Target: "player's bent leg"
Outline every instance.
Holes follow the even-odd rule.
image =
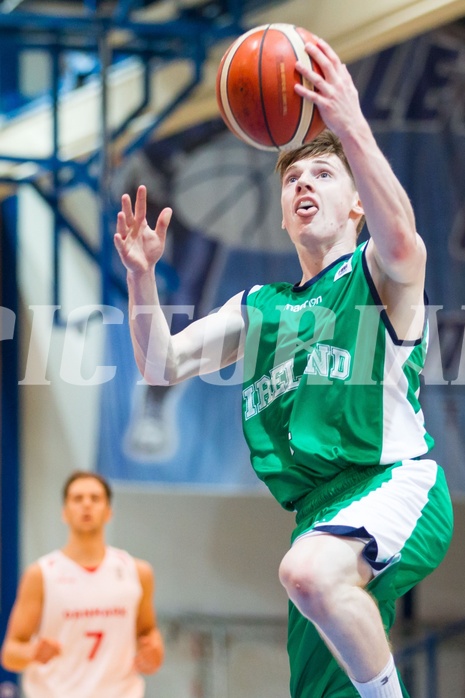
[[[326,497],[312,498],[301,503],[296,516],[297,527],[293,535],[294,545],[282,561],[280,577],[291,599],[295,599],[301,610],[290,601],[288,649],[291,668],[291,698],[340,698],[353,695],[372,696],[408,696],[406,689],[397,687],[394,680],[384,684],[384,672],[374,689],[367,681],[360,691],[350,684],[348,673],[357,680],[358,674],[350,670],[350,662],[334,659],[341,646],[327,631],[323,642],[323,631],[317,632],[317,620],[322,612],[312,600],[318,598],[311,592],[318,588],[324,589],[333,572],[334,550],[330,559],[314,548],[299,547],[305,540],[323,538],[324,534],[337,541],[341,536],[334,537],[336,531],[343,531],[344,539],[356,542],[357,551],[364,547],[363,561],[369,561],[369,570],[373,569],[374,576],[366,587],[382,619],[383,631],[389,632],[395,617],[395,600],[437,567],[448,549],[452,533],[452,508],[443,470],[433,461],[426,459],[399,462],[370,473],[370,481],[358,480],[344,487],[343,495],[327,507]],[[310,579],[312,584],[302,592],[297,585]],[[355,586],[362,591],[367,579],[362,575],[362,582],[355,580]],[[332,621],[328,602],[323,608]],[[359,628],[363,617],[357,620]],[[370,679],[377,677],[375,670]],[[323,576],[317,576],[320,568]],[[339,666],[347,667],[344,672]]]
[[[365,543],[357,540],[323,534],[307,536],[297,540],[282,561],[280,568],[280,579],[291,600],[304,616],[314,623],[333,654],[339,661],[352,679],[362,683],[369,681],[385,670],[390,661],[391,653],[379,611],[373,599],[363,588],[372,578],[371,568],[361,555]]]

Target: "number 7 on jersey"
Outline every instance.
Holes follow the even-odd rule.
[[[89,637],[93,639],[93,643],[90,651],[87,658],[90,661],[94,659],[101,643],[104,635],[104,633],[100,631],[90,631],[85,633],[86,637]]]

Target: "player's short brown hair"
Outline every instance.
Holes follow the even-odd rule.
[[[329,130],[326,129],[310,142],[291,150],[285,150],[280,153],[276,165],[276,170],[279,174],[282,180],[287,169],[295,162],[302,159],[312,158],[324,155],[335,155],[340,159],[355,185],[353,174],[339,138]]]
[[[78,470],[70,474],[63,486],[62,494],[63,502],[65,502],[67,498],[70,486],[77,480],[82,479],[94,479],[100,483],[104,489],[108,503],[111,503],[113,492],[107,480],[102,476],[94,472]]]
[[[281,152],[276,163],[276,172],[278,172],[281,180],[282,181],[287,170],[292,164],[300,160],[308,158],[313,158],[325,155],[334,155],[339,158],[350,177],[355,187],[355,180],[349,163],[345,154],[340,140],[334,133],[326,129],[311,141],[295,149]],[[357,234],[361,233],[366,218],[363,215],[357,227]]]

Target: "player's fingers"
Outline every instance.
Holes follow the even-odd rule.
[[[313,103],[317,103],[321,99],[321,95],[317,92],[304,86],[297,82],[294,87],[295,92],[300,96],[308,101]]]
[[[328,94],[330,90],[330,86],[326,80],[321,74],[310,68],[298,61],[296,64],[296,68],[299,73],[311,84],[312,84],[317,91],[323,94]]]
[[[158,218],[156,228],[157,234],[162,236],[166,235],[166,232],[172,217],[172,209],[168,207],[162,210]]]
[[[139,671],[144,669],[143,668],[147,665],[147,660],[144,656],[139,653],[138,654],[135,658],[134,663],[135,666]]]
[[[316,62],[326,79],[330,79],[335,73],[337,66],[340,62],[337,54],[334,54],[334,58],[330,58],[320,45],[309,42],[305,44],[305,50],[312,60]]]
[[[127,220],[125,214],[121,211],[117,214],[116,231],[123,241],[126,237],[129,229],[127,224]]]
[[[315,37],[317,45],[324,54],[331,62],[334,65],[341,63],[340,57],[338,55],[330,45],[323,39],[319,37]]]
[[[123,194],[121,201],[122,213],[124,214],[125,220],[128,226],[132,226],[134,220],[132,208],[131,200],[128,194]]]
[[[123,241],[121,236],[119,233],[115,233],[114,238],[114,243],[117,250],[119,254],[121,254],[123,250],[124,244],[123,246]]]
[[[134,210],[134,216],[136,221],[139,222],[143,221],[145,219],[147,206],[147,191],[145,185],[140,185],[138,188],[136,198]]]
[[[62,648],[61,644],[57,642],[56,644],[55,642],[55,654],[60,655],[62,652]]]
[[[61,645],[55,641],[49,640],[47,638],[39,640],[36,650],[36,660],[42,663],[47,663],[57,655],[61,654]]]

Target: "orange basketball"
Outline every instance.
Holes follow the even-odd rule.
[[[239,138],[248,144],[262,150],[276,151],[295,148],[311,140],[326,127],[317,108],[294,92],[294,85],[298,82],[313,88],[295,69],[297,59],[322,73],[319,68],[311,59],[304,49],[306,43],[315,41],[314,36],[306,29],[283,23],[276,23],[257,27],[245,33],[233,42],[224,55],[219,66],[216,83],[217,100],[221,114],[228,128]]]

